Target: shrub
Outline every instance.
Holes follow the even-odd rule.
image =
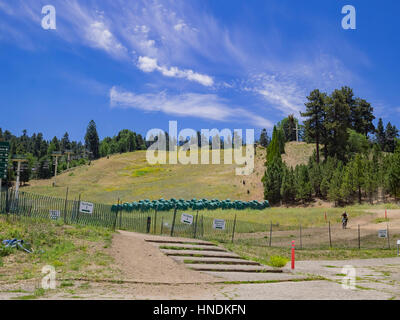
[[[267,264],[270,266],[277,268],[281,268],[285,266],[289,260],[287,258],[280,256],[271,256]]]

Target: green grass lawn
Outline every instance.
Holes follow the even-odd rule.
[[[77,199],[80,193],[83,200],[109,204],[116,203],[119,197],[123,202],[130,202],[143,199],[176,198],[190,199],[195,198],[208,198],[248,200],[262,200],[263,190],[261,179],[264,173],[265,149],[260,147],[255,158],[255,170],[250,176],[236,176],[235,172],[236,164],[224,164],[224,149],[220,154],[220,164],[201,164],[199,154],[199,164],[188,165],[176,164],[150,165],[146,159],[146,151],[141,151],[119,154],[93,161],[88,165],[72,168],[56,177],[56,187],[52,187],[54,179],[30,181],[27,186],[21,187],[24,191],[59,197],[65,197],[67,187],[69,187],[69,198]],[[291,165],[306,163],[315,146],[311,144],[292,142],[285,145],[286,150],[285,161]]]
[[[124,203],[143,199],[176,198],[190,199],[194,197],[199,198],[218,198],[222,199],[229,198],[242,198],[244,192],[239,189],[235,174],[236,164],[227,165],[223,164],[219,165],[172,165],[168,164],[162,165],[151,165],[146,162],[146,151],[135,152],[113,155],[109,159],[103,158],[92,162],[91,166],[81,166],[59,175],[56,179],[56,187],[51,186],[54,179],[30,181],[29,185],[20,190],[59,197],[65,197],[67,187],[69,187],[69,199],[78,198],[80,193],[82,199],[94,202],[110,204],[116,203],[119,197]]]
[[[41,219],[30,219],[0,216],[0,240],[17,238],[29,243],[34,250],[33,254],[15,249],[0,249],[0,280],[9,283],[18,283],[22,280],[36,281],[38,285],[43,277],[42,270],[43,266],[51,264],[57,271],[56,280],[61,288],[66,288],[66,283],[59,280],[67,278],[113,279],[120,276],[120,271],[113,266],[113,259],[105,250],[111,245],[112,231],[104,228],[75,226]],[[42,290],[37,290],[21,299],[34,299],[43,295]]]

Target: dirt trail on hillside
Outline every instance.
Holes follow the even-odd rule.
[[[146,235],[120,231],[114,235],[110,254],[114,257],[116,265],[121,269],[125,277],[125,280],[154,283],[203,283],[217,281],[214,277],[187,269],[183,264],[178,263],[165,255],[156,247],[145,241]]]

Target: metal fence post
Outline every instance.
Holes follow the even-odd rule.
[[[388,223],[387,225],[387,232],[388,246],[389,250],[390,248],[390,243],[389,230]]]
[[[154,229],[153,233],[156,234],[157,222],[157,208],[155,208],[154,217]]]
[[[300,249],[302,249],[302,228],[300,223]]]
[[[118,197],[117,208],[116,215],[114,220],[113,229],[115,232],[117,219],[118,217],[119,207],[119,203],[120,201]]]
[[[150,233],[151,225],[151,218],[149,215],[147,218],[147,224],[146,233]]]
[[[9,193],[8,186],[6,186],[5,205],[5,212],[8,217],[9,211]]]
[[[161,227],[160,231],[160,235],[164,234],[163,233],[163,228],[164,222],[163,224],[164,218],[162,215]]]
[[[202,227],[202,236],[204,239],[204,216],[202,215],[201,225]]]
[[[81,198],[81,194],[79,194],[78,203],[77,209],[76,222],[77,223],[79,224],[79,218],[80,214],[79,216],[80,206]]]
[[[358,248],[361,249],[361,245],[360,230],[360,225],[358,225]]]
[[[119,215],[119,228],[122,229],[122,217],[123,209],[121,209],[121,211]]]
[[[331,228],[330,221],[328,222],[329,236],[330,248],[332,248],[331,232]]]
[[[269,243],[270,248],[272,244],[272,222],[271,220],[270,227],[270,232]]]
[[[196,237],[197,230],[198,216],[198,210],[197,212],[195,221],[194,230],[194,240]]]
[[[233,224],[232,239],[232,244],[234,241],[234,237],[236,225],[236,215],[235,213],[234,226]]]
[[[67,209],[68,193],[69,189],[67,186],[66,195],[64,209],[64,224],[66,224]]]
[[[171,230],[171,237],[173,237],[174,230],[175,224],[176,215],[177,211],[177,207],[175,204],[174,213],[173,220]]]

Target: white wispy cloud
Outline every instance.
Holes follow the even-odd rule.
[[[191,105],[188,96],[196,101],[192,108],[199,116],[221,118],[226,110],[230,111],[228,118],[232,120],[231,110],[239,110],[248,122],[270,125],[261,115],[273,112],[274,117],[293,113],[298,116],[310,91],[316,88],[329,92],[335,87],[352,84],[356,78],[351,72],[351,67],[345,66],[339,58],[328,54],[330,48],[319,43],[298,43],[294,54],[281,55],[276,47],[281,34],[267,31],[263,38],[251,33],[252,29],[246,29],[241,25],[226,25],[206,11],[187,1],[139,0],[135,1],[119,0],[104,2],[69,0],[62,1],[54,0],[57,11],[57,34],[65,41],[82,44],[105,52],[114,58],[135,66],[142,71],[148,73],[153,72],[161,78],[180,79],[200,84],[209,92],[245,91],[252,99],[246,108],[230,109],[227,101],[220,100],[219,96],[190,93],[175,96],[166,94],[132,94],[131,98],[137,102],[144,99],[152,105],[161,100],[163,108],[157,111],[167,112],[165,99],[170,99],[174,103]],[[12,7],[5,0],[0,0],[0,10],[23,22],[32,20],[36,26],[40,25],[41,14],[36,0],[15,0]],[[21,43],[27,43],[30,33],[26,32],[25,37],[19,33],[11,32],[0,32],[0,37],[11,36]],[[169,110],[184,115],[187,110],[169,105]],[[120,98],[124,97],[124,91],[115,89],[114,93]],[[30,27],[25,30],[44,34],[42,30]],[[170,81],[176,88],[180,84],[179,80]],[[165,81],[153,82],[154,88]],[[245,111],[251,106],[256,108],[251,111]],[[254,96],[261,100],[254,103]],[[208,106],[199,110],[198,105]],[[344,48],[349,51],[351,45]],[[182,80],[182,87],[186,85]]]
[[[110,90],[110,103],[111,107],[133,108],[145,111],[154,112],[160,112],[177,116],[195,117],[208,120],[223,121],[228,121],[239,120],[261,127],[272,128],[272,123],[268,120],[243,108],[231,107],[227,101],[214,94],[187,93],[172,95],[168,94],[164,91],[158,93],[144,94],[137,94],[114,86]]]
[[[184,48],[192,46],[184,42],[191,37],[190,32],[194,32],[195,28],[189,28],[177,12],[156,0],[150,2],[146,1],[139,1],[135,3],[119,0],[112,3],[95,5],[74,0],[54,2],[57,12],[58,28],[54,33],[59,35],[63,40],[70,42],[78,42],[88,46],[102,50],[117,59],[135,61],[140,57],[150,57],[160,62],[157,69],[163,76],[189,80],[211,87],[213,83],[213,78],[197,71],[193,68],[182,67],[173,63],[174,57],[183,54]],[[36,1],[20,1],[16,0],[12,8],[4,2],[0,0],[0,10],[20,21],[28,21],[40,25],[42,16]],[[181,55],[180,62],[184,61]],[[124,6],[124,11],[119,9]],[[13,14],[17,11],[18,15]]]
[[[88,25],[85,29],[86,33],[85,35],[87,40],[91,42],[93,46],[102,49],[107,52],[114,56],[123,56],[127,54],[127,49],[119,42],[105,25],[104,22],[98,21],[94,21]]]
[[[159,65],[157,59],[144,56],[144,57],[140,56],[137,65],[139,69],[145,72],[149,72],[158,71],[165,76],[169,77],[180,78],[185,78],[188,80],[197,82],[205,86],[212,86],[214,83],[213,78],[207,75],[197,73],[192,70],[181,70],[176,67],[172,67],[168,68],[168,67]]]
[[[245,89],[259,94],[273,106],[278,109],[284,114],[289,114],[293,113],[297,116],[303,105],[304,104],[305,92],[299,84],[295,81],[287,79],[282,79],[276,75],[260,74],[253,77],[251,81],[255,82],[254,87],[248,88]]]
[[[334,89],[350,83],[357,77],[346,69],[344,65],[336,58],[325,54],[317,54],[314,59],[290,61],[283,63],[277,60],[271,64],[264,67],[265,71],[251,74],[246,80],[235,84],[235,87],[248,92],[252,92],[262,97],[269,104],[265,107],[276,109],[283,115],[295,114],[296,118],[300,116],[299,112],[304,110],[304,104],[308,95],[313,89],[318,88],[322,91],[329,93]]]

